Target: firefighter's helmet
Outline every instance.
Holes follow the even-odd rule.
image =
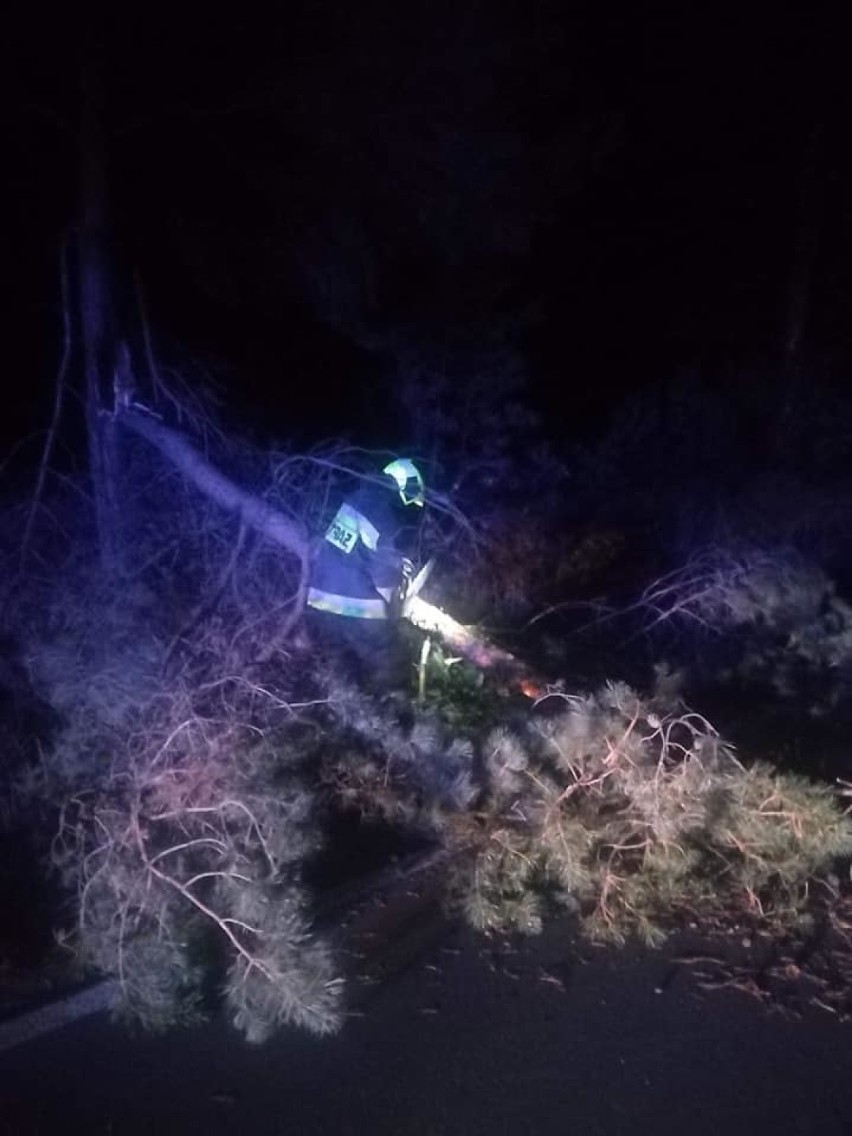
[[[383,473],[391,478],[396,486],[401,500],[405,506],[414,505],[420,507],[424,506],[424,481],[416,465],[408,458],[394,460],[384,467]]]

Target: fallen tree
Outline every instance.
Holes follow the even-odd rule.
[[[737,942],[799,943],[798,956],[803,961],[830,932],[841,964],[852,965],[852,937],[848,920],[852,895],[840,886],[840,867],[852,857],[852,825],[843,790],[775,769],[767,761],[745,764],[706,719],[663,692],[644,696],[615,681],[590,694],[551,694],[502,725],[494,715],[490,727],[471,734],[467,751],[435,722],[416,726],[406,735],[392,719],[359,719],[343,698],[331,703],[343,726],[359,725],[364,749],[338,753],[329,759],[330,777],[343,803],[371,817],[432,834],[448,849],[447,897],[450,907],[484,933],[537,933],[548,919],[569,913],[589,941],[620,945],[634,938],[656,947],[671,933],[690,926],[708,940],[734,933]],[[813,993],[830,991],[832,1008],[852,1013],[845,988],[820,976]],[[441,753],[448,772],[442,787],[427,771],[436,764]],[[435,784],[424,800],[424,785]],[[741,959],[737,979],[746,972]]]
[[[810,881],[829,878],[835,860],[852,854],[850,823],[832,790],[741,761],[707,721],[660,692],[644,696],[615,681],[590,694],[545,688],[522,662],[418,596],[405,605],[408,621],[465,661],[453,666],[435,650],[429,685],[394,703],[372,698],[291,636],[294,576],[304,581],[309,559],[308,523],[231,482],[183,436],[147,416],[131,414],[126,423],[145,443],[135,456],[166,455],[169,476],[145,468],[148,505],[127,511],[136,528],[137,576],[118,591],[101,583],[87,503],[63,481],[32,538],[40,572],[4,580],[4,622],[24,643],[30,681],[61,721],[42,758],[22,774],[21,789],[39,809],[60,814],[50,856],[76,901],[76,921],[63,939],[86,964],[117,978],[121,1008],[145,1024],[167,1026],[200,1013],[211,982],[223,989],[232,1020],[255,1041],[289,1021],[323,1033],[339,1025],[343,1006],[338,967],[325,939],[311,930],[315,904],[304,870],[319,846],[327,808],[350,810],[440,851],[452,907],[483,932],[535,931],[549,915],[570,912],[591,939],[620,943],[635,934],[654,944],[680,919],[716,920],[729,911],[758,920],[768,934],[781,935],[807,915]],[[212,601],[189,621],[182,606],[212,586]],[[275,608],[288,610],[283,638]],[[246,528],[262,537],[253,544],[240,535]]]
[[[305,526],[299,521],[286,515],[259,497],[246,491],[224,475],[202,456],[185,436],[147,415],[132,411],[123,411],[120,419],[125,425],[150,443],[206,496],[217,505],[238,517],[241,521],[298,559],[300,566],[300,597],[304,599],[310,567],[311,541]],[[411,624],[430,635],[436,635],[451,648],[480,669],[497,671],[503,680],[521,689],[532,698],[544,692],[544,684],[530,669],[508,652],[490,642],[474,629],[460,624],[448,614],[419,596],[412,596],[405,603],[402,614]]]

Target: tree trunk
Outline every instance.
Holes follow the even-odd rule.
[[[790,430],[795,418],[799,396],[801,349],[810,312],[814,270],[817,257],[822,217],[822,183],[821,172],[822,128],[818,124],[811,131],[807,141],[801,172],[799,211],[787,292],[787,305],[783,333],[781,390],[775,418],[774,445],[776,457],[783,454],[789,439]]]
[[[244,524],[258,531],[301,561],[304,576],[306,571],[310,553],[310,542],[305,528],[271,506],[262,499],[239,487],[208,462],[185,437],[155,419],[133,411],[123,411],[117,420],[151,443],[183,473],[204,494],[223,508],[236,514]]]
[[[430,635],[435,635],[454,651],[481,670],[492,671],[500,684],[507,689],[516,690],[531,698],[538,698],[548,692],[547,682],[509,652],[489,642],[470,628],[459,623],[441,609],[427,602],[420,595],[405,600],[403,616],[416,627]]]
[[[96,63],[91,45],[86,44],[81,76],[80,161],[80,214],[78,252],[80,326],[83,350],[85,391],[84,400],[91,482],[102,568],[109,577],[120,573],[122,566],[118,493],[118,459],[115,421],[113,415],[112,382],[115,359],[115,336],[108,238],[107,182],[102,100],[95,70]]]

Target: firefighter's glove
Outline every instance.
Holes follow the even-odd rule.
[[[414,572],[413,562],[407,558],[402,558],[400,566],[400,578],[399,583],[391,599],[389,615],[391,619],[398,619],[402,616],[409,589]]]
[[[401,565],[401,577],[399,587],[400,604],[404,604],[408,597],[415,571],[413,562],[407,558],[403,558]]]

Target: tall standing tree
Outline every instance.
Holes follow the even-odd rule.
[[[98,52],[91,34],[84,39],[80,75],[78,277],[79,321],[84,363],[84,400],[91,482],[102,568],[109,577],[119,574],[122,567],[119,503],[117,497],[118,465],[118,443],[113,401],[114,382],[119,356],[113,281],[115,273],[110,242],[106,142],[103,95],[98,68]]]

